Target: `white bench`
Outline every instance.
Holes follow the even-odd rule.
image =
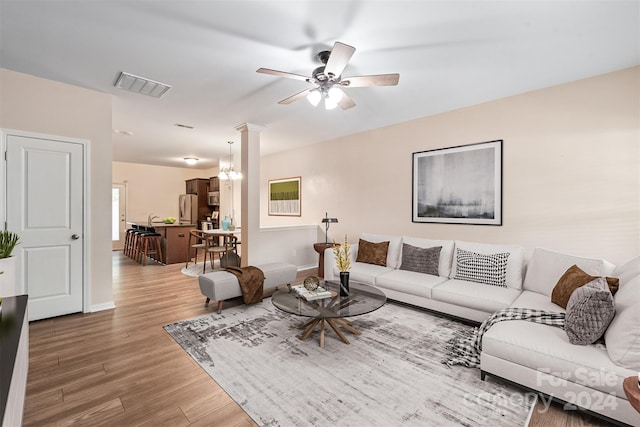
[[[206,297],[205,307],[208,307],[210,300],[218,301],[218,314],[222,310],[224,300],[237,297],[242,296],[242,292],[236,276],[234,274],[224,271],[217,271],[198,276],[199,286],[202,294]],[[256,265],[256,267],[263,271],[265,278],[263,288],[265,292],[275,289],[278,286],[294,283],[297,273],[297,269],[295,265],[284,263],[268,263],[261,265]]]

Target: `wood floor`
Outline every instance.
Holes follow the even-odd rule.
[[[30,323],[30,362],[24,418],[24,426],[62,425],[111,426],[145,425],[152,426],[256,426],[255,422],[163,331],[163,325],[213,311],[216,304],[207,309],[203,307],[204,297],[200,294],[196,279],[180,274],[181,264],[162,266],[153,263],[143,267],[117,252],[113,252],[113,290],[116,309],[90,314],[77,314]],[[563,411],[559,405],[542,414],[535,410],[530,427],[552,426],[556,427],[601,426],[602,422],[586,415]]]

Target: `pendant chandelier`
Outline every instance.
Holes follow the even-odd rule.
[[[220,172],[218,176],[221,179],[225,179],[236,180],[242,178],[242,172],[235,172],[232,162],[232,155],[231,148],[234,141],[228,141],[229,147],[229,162],[228,167],[221,168]]]

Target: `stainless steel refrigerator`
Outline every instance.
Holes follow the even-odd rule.
[[[193,194],[183,194],[179,196],[179,222],[182,224],[197,224],[198,218],[198,196]]]

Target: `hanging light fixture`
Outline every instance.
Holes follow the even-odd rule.
[[[218,176],[221,179],[226,179],[235,180],[243,178],[241,172],[236,172],[233,167],[232,162],[232,154],[231,147],[234,142],[232,141],[228,141],[229,147],[229,163],[228,167],[222,168]]]

